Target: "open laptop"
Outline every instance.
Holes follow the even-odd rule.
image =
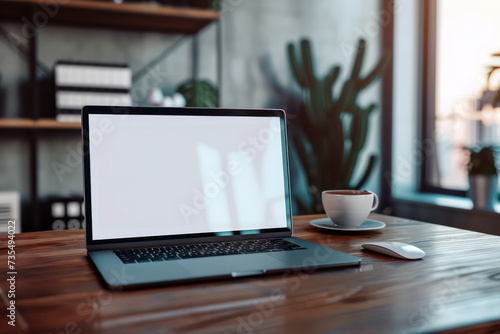
[[[88,106],[83,108],[82,117],[86,223],[86,244],[88,255],[109,288],[119,289],[149,285],[263,275],[301,269],[310,270],[336,266],[359,265],[361,259],[292,236],[292,224],[285,116],[283,110],[257,110]]]

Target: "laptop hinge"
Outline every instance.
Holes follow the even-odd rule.
[[[271,233],[248,235],[223,236],[217,237],[191,238],[163,240],[144,240],[121,242],[113,242],[94,245],[87,243],[87,251],[121,249],[126,248],[149,247],[184,244],[190,244],[214,242],[229,241],[258,239],[281,238],[292,237],[292,232],[277,232],[275,233]]]

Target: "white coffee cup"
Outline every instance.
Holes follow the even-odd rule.
[[[379,203],[378,196],[373,192],[366,190],[327,190],[322,192],[322,201],[325,212],[335,225],[343,227],[359,227],[366,219],[371,212],[377,208]]]

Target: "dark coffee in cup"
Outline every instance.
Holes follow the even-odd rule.
[[[337,195],[367,195],[372,194],[371,192],[364,190],[363,191],[359,190],[334,190],[330,191],[325,191],[322,193]]]

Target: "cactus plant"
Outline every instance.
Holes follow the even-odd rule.
[[[340,73],[340,66],[334,66],[325,77],[318,78],[315,73],[310,41],[304,38],[300,43],[300,53],[297,52],[294,43],[289,43],[287,47],[290,65],[294,77],[302,89],[307,112],[302,131],[294,134],[293,142],[298,153],[309,184],[310,205],[297,198],[300,209],[303,213],[322,212],[321,191],[328,189],[359,189],[367,181],[376,162],[376,155],[371,155],[360,180],[353,181],[353,175],[359,155],[365,144],[367,137],[370,115],[376,107],[374,103],[365,108],[358,105],[358,97],[361,91],[367,87],[381,75],[390,60],[390,54],[386,52],[370,73],[362,78],[361,73],[366,47],[366,41],[362,39],[358,41],[358,46],[350,76],[344,83],[339,95],[334,97],[334,88]]]

